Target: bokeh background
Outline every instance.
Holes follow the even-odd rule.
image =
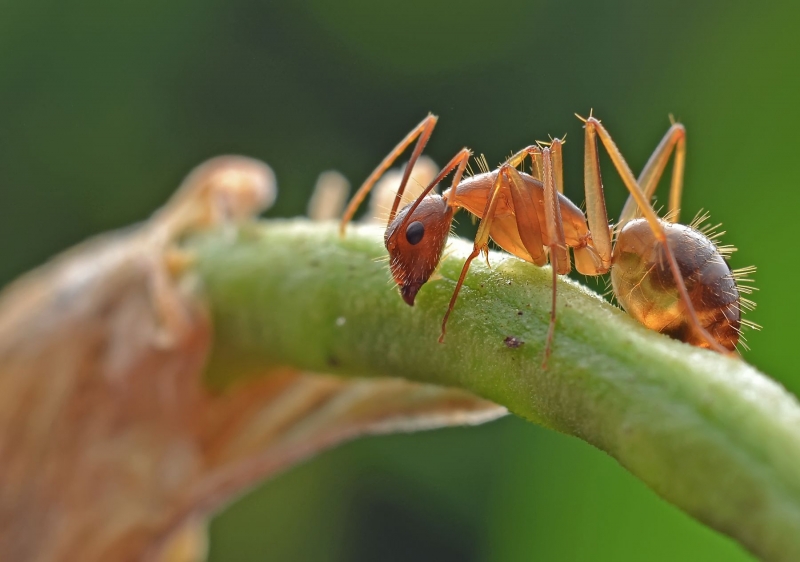
[[[634,169],[639,171],[675,114],[689,128],[684,220],[703,207],[728,231],[723,241],[739,246],[733,266],[757,265],[758,308],[749,318],[765,326],[763,332],[750,334],[748,359],[797,394],[800,386],[796,365],[798,294],[797,206],[800,201],[800,5],[789,2],[670,2],[437,1],[313,0],[286,2],[248,0],[140,0],[136,2],[0,0],[0,280],[4,283],[89,235],[142,220],[167,198],[190,167],[219,153],[244,153],[272,164],[282,190],[269,216],[301,215],[318,173],[336,168],[357,184],[413,125],[431,110],[442,117],[427,152],[441,164],[465,144],[494,162],[534,140],[568,133],[565,149],[567,196],[582,202],[582,127],[572,113],[593,109],[609,128]],[[386,561],[647,560],[749,561],[739,547],[664,502],[605,455],[574,439],[510,418],[483,427],[360,440],[325,454],[259,487],[216,518],[211,527],[211,560]],[[606,194],[612,216],[620,212],[625,191],[605,161]]]

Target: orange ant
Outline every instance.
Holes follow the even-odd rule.
[[[610,272],[613,291],[624,309],[645,326],[693,345],[725,353],[733,351],[741,336],[741,307],[751,307],[753,302],[740,298],[738,282],[753,268],[732,272],[723,256],[733,250],[717,247],[711,234],[695,229],[702,219],[691,226],[677,224],[685,163],[685,127],[673,122],[637,180],[604,125],[591,115],[583,120],[585,132],[584,172],[586,215],[563,195],[562,139],[531,145],[510,156],[498,169],[462,178],[472,152],[464,147],[440,172],[413,203],[396,212],[415,163],[430,137],[438,118],[430,114],[397,145],[366,180],[348,205],[341,222],[341,233],[375,182],[413,141],[418,139],[393,203],[385,235],[392,275],[406,304],[412,305],[421,286],[428,281],[441,259],[456,209],[463,208],[481,219],[471,255],[466,260],[443,319],[439,341],[443,343],[447,323],[471,263],[482,252],[488,255],[489,238],[506,251],[539,267],[551,262],[553,277],[550,321],[545,350],[545,363],[549,355],[556,318],[556,279],[572,270],[568,248],[572,248],[577,271],[593,277]],[[599,163],[598,136],[630,194],[615,230],[608,221]],[[674,150],[668,215],[661,220],[649,202]],[[431,191],[453,171],[452,186],[440,196]],[[518,170],[528,156],[531,160],[531,174]],[[748,292],[752,287],[742,286],[741,292]]]

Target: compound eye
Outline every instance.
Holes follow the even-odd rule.
[[[414,221],[407,226],[406,233],[406,238],[408,242],[412,245],[416,245],[420,242],[424,235],[425,229],[423,224],[419,221]]]

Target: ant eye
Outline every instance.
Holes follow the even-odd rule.
[[[406,239],[411,245],[415,245],[419,243],[423,237],[425,231],[424,226],[420,221],[416,221],[409,224],[406,230]]]

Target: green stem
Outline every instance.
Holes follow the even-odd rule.
[[[375,260],[385,255],[381,228],[351,227],[345,239],[338,236],[335,226],[298,221],[268,221],[233,236],[216,233],[192,241],[213,312],[216,340],[207,380],[216,389],[277,364],[346,376],[392,376],[465,389],[503,405],[523,418],[582,439],[610,454],[661,496],[712,527],[731,536],[760,557],[770,560],[800,560],[800,407],[795,397],[745,362],[679,343],[646,329],[584,287],[564,279],[558,284],[559,309],[553,352],[546,370],[541,369],[550,303],[550,273],[504,254],[491,253],[492,269],[475,262],[449,322],[446,343],[436,343],[442,318],[470,243],[452,240],[450,255],[441,263],[441,278],[424,285],[413,308],[405,305],[390,284],[386,263]],[[516,347],[507,345],[507,336],[524,343]]]

